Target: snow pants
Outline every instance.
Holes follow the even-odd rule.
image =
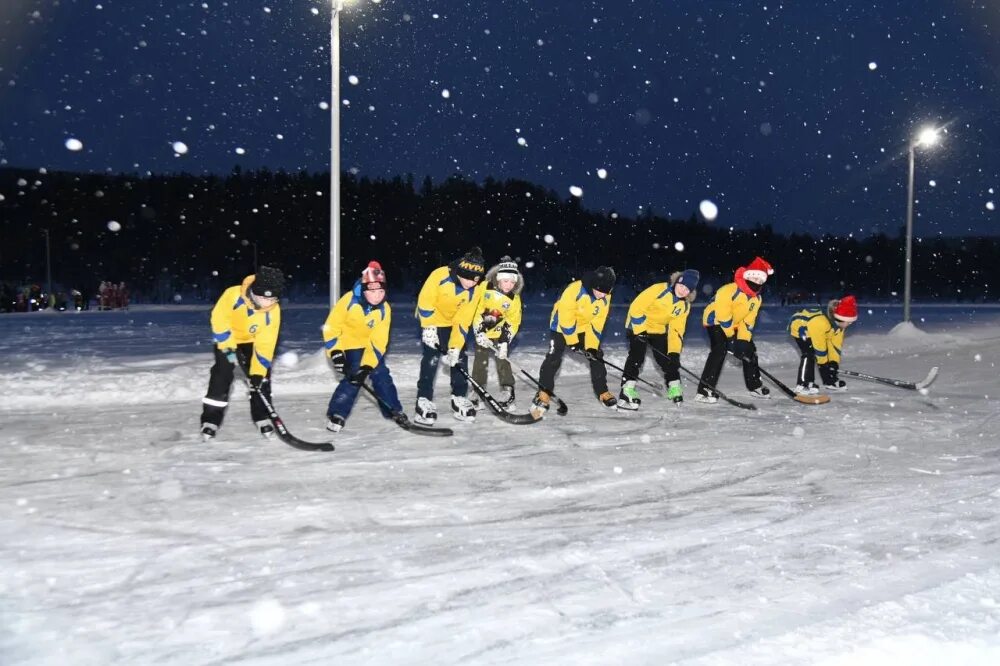
[[[203,401],[201,423],[210,423],[218,427],[222,424],[229,402],[229,397],[234,377],[235,367],[216,346],[214,350],[214,363],[211,369],[208,389]],[[237,359],[244,373],[249,374],[249,360],[253,354],[253,343],[237,344]],[[250,397],[251,418],[255,422],[268,419],[268,411],[257,397],[255,392],[251,392]],[[261,391],[270,402],[271,396],[271,382],[266,380],[261,387]],[[270,379],[272,369],[268,368],[266,377]]]
[[[441,356],[441,352],[422,343],[422,355],[417,390],[417,396],[433,401],[434,393],[434,385]],[[468,391],[468,382],[465,376],[459,368],[468,372],[468,358],[464,346],[459,356],[459,362],[456,367],[450,368],[450,382],[453,395],[465,397]],[[437,327],[439,340],[444,342],[449,339],[452,327]]]
[[[544,359],[539,372],[539,382],[543,391],[553,394],[555,386],[555,376],[561,366],[563,356],[567,347],[565,338],[559,331],[551,331],[549,351]],[[603,361],[603,352],[598,348],[596,357],[589,360],[589,365],[592,387],[596,397],[608,391],[607,382],[607,371]]]
[[[809,340],[803,340],[795,337],[795,341],[800,350],[801,354],[797,377],[796,381],[798,385],[809,385],[815,383],[815,375],[816,359],[815,350],[812,344]]]
[[[360,369],[364,349],[350,349],[345,351],[345,376],[339,383],[331,397],[327,411],[328,417],[339,416],[346,420],[350,415],[361,387],[352,385],[348,379]],[[372,387],[379,399],[378,406],[383,416],[388,417],[394,412],[398,413],[403,411],[398,396],[390,371],[384,360],[372,370],[368,377],[371,381]]]
[[[486,389],[489,367],[489,362],[491,354],[490,349],[476,345],[476,349],[473,361],[473,369],[471,375],[474,381]],[[514,387],[515,380],[510,363],[505,359],[496,358],[495,363],[498,379],[498,383],[500,387]]]
[[[706,326],[710,342],[710,351],[703,370],[697,392],[707,396],[717,384],[731,343],[721,326]],[[751,342],[753,353],[743,361],[743,373],[745,385],[748,390],[754,390],[760,387],[763,383],[760,378],[760,373],[755,345]]]
[[[668,383],[679,379],[679,361],[675,363],[673,358],[668,355],[667,334],[649,334],[635,335],[631,331],[627,331],[629,346],[628,356],[625,363],[622,384],[629,380],[634,380],[638,378],[644,364],[648,346],[662,353],[653,353],[654,358],[663,373],[664,379]]]

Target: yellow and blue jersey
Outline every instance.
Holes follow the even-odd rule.
[[[568,345],[573,345],[582,339],[586,349],[596,349],[600,345],[611,302],[610,294],[600,299],[595,298],[591,290],[585,288],[580,279],[569,284],[553,307],[550,319],[550,330],[560,332],[565,338]]]
[[[225,290],[211,311],[211,325],[214,342],[219,349],[235,349],[238,344],[253,343],[255,352],[250,360],[249,374],[254,375],[264,375],[271,368],[279,333],[281,321],[281,313],[280,306],[277,302],[266,308],[257,308],[249,295],[249,289],[254,280],[254,276],[247,276],[241,285],[231,287]]]
[[[359,280],[350,292],[345,293],[332,308],[322,328],[325,349],[330,350],[344,350],[363,349],[361,364],[374,368],[381,363],[388,347],[391,323],[391,306],[385,301],[373,307],[366,301],[362,292],[363,287]]]
[[[454,276],[448,266],[443,266],[432,271],[426,280],[418,295],[416,314],[422,327],[452,327],[448,346],[461,348],[470,329],[474,313],[474,305],[475,287],[468,289],[463,288],[457,276]]]
[[[717,290],[712,301],[708,304],[703,314],[703,326],[720,326],[727,337],[731,337],[735,334],[738,339],[748,341],[752,339],[753,330],[763,301],[759,295],[749,296],[741,290],[735,282],[731,282],[724,285]]]
[[[656,335],[668,334],[668,353],[681,353],[690,307],[688,299],[677,297],[673,290],[672,285],[667,282],[661,282],[653,285],[642,291],[631,303],[626,318],[626,329],[637,335],[645,333]]]
[[[844,335],[844,330],[834,324],[822,309],[804,309],[797,312],[792,316],[789,326],[789,333],[794,338],[810,342],[814,348],[817,364],[821,365],[831,362],[835,362],[839,365],[841,359]]]

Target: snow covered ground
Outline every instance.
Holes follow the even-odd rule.
[[[242,400],[236,398],[219,440],[205,445],[195,434],[210,361],[207,307],[0,316],[0,607],[0,664],[451,664],[455,663],[606,664],[1000,664],[1000,308],[966,306],[914,308],[917,329],[892,330],[900,309],[871,306],[848,334],[845,368],[917,381],[935,364],[942,372],[928,395],[855,380],[827,406],[803,406],[779,396],[750,413],[722,404],[672,406],[647,390],[639,414],[606,414],[590,393],[585,367],[567,358],[557,387],[571,413],[530,426],[509,426],[484,413],[476,424],[454,424],[454,438],[414,437],[379,417],[364,397],[331,454],[301,452],[256,436]],[[323,419],[333,380],[319,349],[323,307],[286,308],[281,362],[274,379],[275,403],[292,431],[306,439],[324,439]],[[763,366],[791,383],[798,354],[782,330],[793,309],[767,305],[758,337]],[[407,408],[415,397],[418,333],[400,304],[390,364]],[[529,307],[525,339],[512,358],[533,371],[541,361],[547,305]],[[704,361],[707,341],[693,317],[683,362],[698,373]],[[720,388],[743,398],[738,368],[726,367]],[[624,337],[609,337],[608,359],[624,362]],[[443,375],[438,382],[439,405],[447,394]]]

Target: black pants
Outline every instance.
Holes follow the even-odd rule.
[[[565,337],[557,331],[552,331],[550,335],[550,345],[549,350],[541,366],[539,373],[539,382],[543,390],[550,393],[554,392],[555,382],[555,376],[561,366],[563,355],[567,348]],[[599,348],[596,352],[597,356],[589,360],[591,382],[595,395],[599,396],[608,391],[607,382],[607,371],[603,361],[603,353]]]
[[[698,388],[698,392],[706,395],[717,385],[727,354],[729,346],[729,340],[720,326],[706,326],[710,342],[710,352],[706,360]],[[755,345],[751,342],[754,351],[743,363],[743,372],[745,384],[748,390],[754,390],[762,386]]]
[[[208,391],[203,399],[203,407],[201,423],[210,423],[217,427],[221,426],[228,405],[231,386],[234,378],[235,368],[217,347],[214,350],[214,363],[211,369]],[[254,353],[252,343],[237,344],[237,357],[241,367],[245,373],[249,374],[249,360]],[[268,419],[268,411],[252,391],[250,399],[251,419],[256,422]],[[262,384],[261,391],[270,402],[271,396],[270,380]],[[269,368],[266,376],[270,379],[271,372]]]
[[[629,343],[629,351],[624,367],[623,383],[628,380],[634,380],[638,378],[644,364],[648,345],[661,353],[653,352],[653,357],[662,371],[665,380],[668,384],[672,381],[679,380],[679,368],[668,355],[668,341],[667,334],[648,334],[636,335],[627,330],[627,336]]]
[[[795,341],[800,350],[801,355],[796,382],[800,385],[807,385],[815,383],[815,374],[816,360],[815,349],[810,341],[795,338]]]

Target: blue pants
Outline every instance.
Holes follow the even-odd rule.
[[[434,394],[434,385],[441,356],[439,351],[422,343],[422,357],[420,367],[420,373],[418,381],[418,396],[433,400]],[[468,390],[468,382],[466,376],[457,368],[459,366],[468,373],[468,358],[464,350],[460,353],[458,366],[450,368],[450,382],[453,395],[466,397]],[[451,333],[451,327],[438,327],[438,335],[442,343],[447,343]]]
[[[345,350],[346,361],[345,368],[346,375],[339,383],[330,400],[327,412],[328,416],[339,416],[346,420],[350,415],[360,390],[360,386],[355,386],[350,383],[348,378],[359,370],[364,349]],[[403,412],[397,392],[388,367],[384,360],[369,374],[373,390],[380,399],[378,406],[384,417],[389,417],[392,412]]]

